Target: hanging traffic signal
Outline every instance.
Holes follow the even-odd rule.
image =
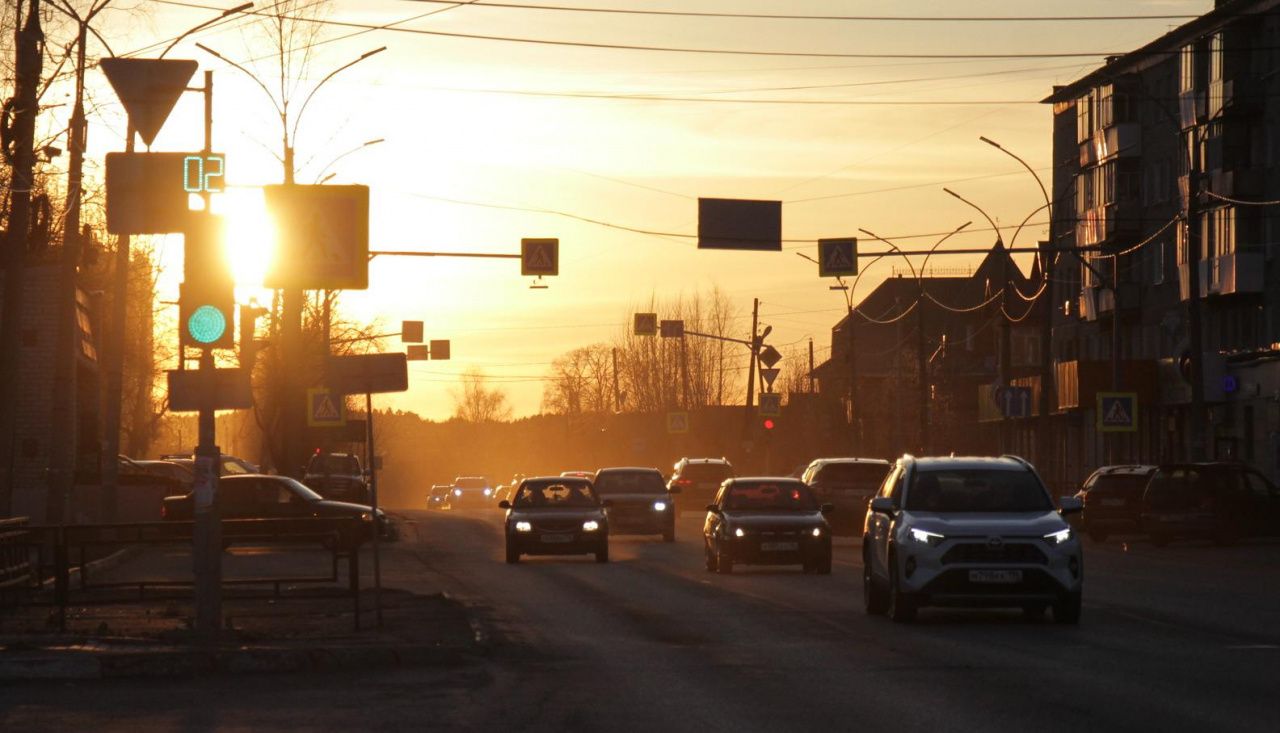
[[[775,421],[771,418],[765,418],[762,423],[763,427],[767,431],[772,431],[775,426]]]
[[[213,214],[194,214],[184,233],[184,279],[180,291],[180,345],[200,348],[231,348],[234,344],[233,319],[234,303],[234,283],[225,252],[222,218]]]

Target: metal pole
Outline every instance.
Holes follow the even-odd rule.
[[[857,350],[856,345],[857,311],[851,306],[852,296],[850,291],[847,321],[848,321],[849,396],[850,434],[853,452],[855,456],[861,448],[862,441],[860,417],[857,407],[856,397],[857,391]]]
[[[1037,421],[1037,444],[1036,464],[1040,470],[1042,477],[1047,477],[1049,470],[1049,456],[1053,453],[1052,426],[1055,379],[1052,355],[1052,322],[1055,311],[1054,288],[1054,276],[1056,255],[1045,252],[1043,272],[1045,292],[1041,301],[1033,305],[1042,311],[1040,342],[1041,380],[1039,402],[1039,415]],[[1054,234],[1051,222],[1050,237]]]
[[[929,425],[930,413],[929,408],[930,386],[928,376],[928,355],[926,354],[925,321],[923,296],[917,306],[917,366],[919,413],[919,447],[921,454],[928,455],[930,448],[930,436]]]
[[[371,393],[366,392],[366,459],[370,474],[370,490],[373,534],[372,538],[374,575],[374,592],[376,627],[380,630],[383,626],[383,617],[380,599],[381,593],[379,529],[378,522],[378,501],[376,455],[374,440],[373,415],[371,399]]]
[[[103,521],[114,522],[118,488],[118,462],[122,401],[124,338],[127,316],[128,276],[131,242],[131,235],[118,235],[113,280],[114,299],[111,310],[110,329],[104,351],[104,370],[106,374],[103,410],[103,451],[100,457],[102,493]],[[136,132],[131,123],[127,126],[126,153],[134,153]]]
[[[1199,132],[1193,126],[1193,142],[1188,177],[1188,194],[1186,223],[1187,229],[1186,242],[1188,266],[1188,333],[1191,374],[1190,454],[1191,461],[1204,461],[1207,455],[1207,424],[1204,400],[1203,354],[1199,271],[1200,249],[1199,207],[1200,155]]]
[[[751,429],[754,398],[755,365],[757,360],[759,347],[758,328],[758,321],[759,299],[754,297],[753,301],[752,324],[752,331],[747,381],[747,391],[744,415],[743,432],[743,441],[750,440],[753,433]]]
[[[687,353],[687,339],[682,335],[680,339],[682,382],[682,391],[685,411],[691,409],[692,403],[689,392],[690,388]]]

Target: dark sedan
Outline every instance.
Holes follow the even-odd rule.
[[[806,573],[830,574],[832,566],[831,530],[825,515],[833,510],[829,504],[819,505],[807,485],[794,478],[737,478],[726,481],[718,493],[715,502],[708,506],[704,530],[704,545],[707,570],[731,574],[735,563],[755,565],[800,564]]]
[[[601,502],[589,480],[570,477],[541,477],[525,479],[518,487],[512,500],[500,502],[499,506],[507,511],[505,526],[507,563],[518,563],[522,555],[555,555],[594,554],[597,562],[604,563],[609,561],[608,522],[604,511],[607,503]]]
[[[675,505],[671,493],[679,492],[679,488],[667,489],[662,473],[652,468],[605,468],[598,470],[592,483],[595,491],[610,502],[607,512],[611,534],[660,534],[665,542],[675,542]]]

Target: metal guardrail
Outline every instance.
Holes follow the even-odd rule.
[[[97,590],[137,588],[137,598],[144,598],[148,588],[193,589],[194,579],[159,579],[93,583],[90,577],[93,550],[192,544],[193,521],[48,526],[28,525],[25,519],[0,520],[0,600],[12,595],[11,605],[56,605],[60,630],[65,630],[67,606],[70,602],[73,570],[78,577],[77,590],[87,593]],[[277,597],[283,584],[339,582],[339,562],[347,561],[347,593],[353,598],[356,630],[360,628],[360,591],[359,548],[370,536],[370,526],[358,518],[227,519],[221,521],[224,546],[246,543],[281,546],[318,543],[331,554],[331,571],[326,575],[240,578],[223,578],[222,586],[253,585],[272,585]],[[97,605],[128,602],[119,598],[101,597],[90,600]],[[52,602],[42,601],[42,591],[52,583]]]

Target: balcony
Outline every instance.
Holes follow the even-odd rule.
[[[1094,246],[1110,242],[1114,237],[1124,234],[1133,233],[1139,230],[1138,207],[1135,202],[1125,202],[1102,205],[1082,212],[1076,224],[1076,243],[1081,246]]]
[[[1179,120],[1183,129],[1192,127],[1205,117],[1206,109],[1206,101],[1204,93],[1200,90],[1191,90],[1179,92]]]
[[[1087,286],[1081,289],[1079,299],[1081,319],[1087,321],[1096,321],[1100,316],[1114,312],[1117,300],[1116,291],[1110,288],[1101,286]],[[1119,306],[1122,311],[1131,311],[1139,308],[1141,292],[1138,284],[1121,282],[1118,289]]]
[[[1081,143],[1079,148],[1080,166],[1085,167],[1104,162],[1114,157],[1132,157],[1141,155],[1141,127],[1136,123],[1123,123],[1110,126],[1104,129],[1095,131],[1091,134],[1090,139]]]
[[[1221,196],[1234,197],[1246,197],[1264,194],[1265,177],[1262,171],[1252,168],[1238,168],[1233,170],[1216,169],[1208,174],[1209,190]]]
[[[1263,293],[1264,289],[1264,278],[1265,266],[1264,255],[1259,252],[1238,252],[1204,259],[1198,263],[1200,297]],[[1189,263],[1179,263],[1179,279],[1181,299],[1185,301],[1190,298]]]
[[[1259,88],[1256,77],[1242,74],[1230,79],[1212,81],[1209,86],[1207,108],[1208,117],[1214,118],[1231,111],[1248,112],[1260,107]]]

